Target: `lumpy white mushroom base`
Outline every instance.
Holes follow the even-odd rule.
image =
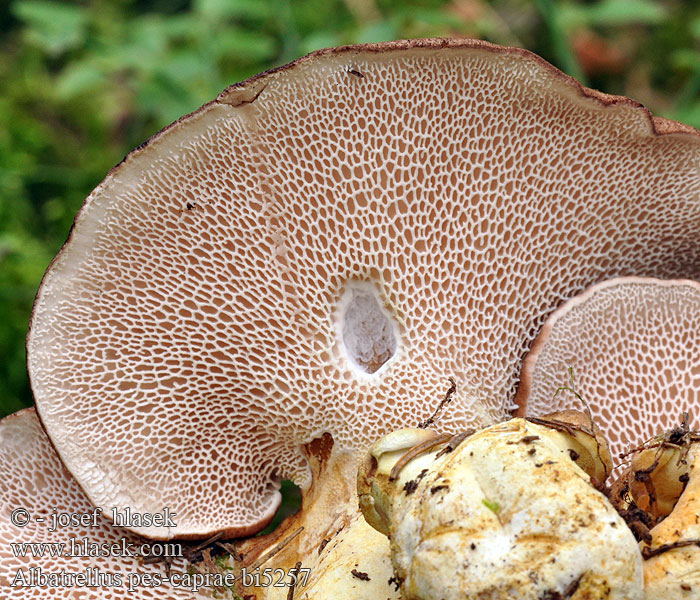
[[[591,486],[588,475],[572,461],[567,450],[548,436],[552,430],[517,419],[488,428],[468,438],[454,451],[435,459],[436,451],[415,459],[404,468],[395,484],[389,516],[392,563],[402,583],[402,597],[406,600],[462,600],[466,598],[527,599],[563,597],[631,600],[643,597],[642,559],[635,538],[607,499]],[[407,493],[406,482],[417,482],[414,491]]]
[[[646,600],[700,600],[700,549],[696,544],[672,548],[645,561],[644,568]],[[651,530],[652,540],[651,549],[700,539],[700,452],[700,445],[694,444],[691,448],[687,459],[690,466],[690,479],[672,513]]]

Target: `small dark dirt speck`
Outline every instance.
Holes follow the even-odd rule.
[[[411,494],[417,489],[418,485],[418,484],[417,480],[410,480],[405,483],[403,487],[403,490],[407,496]]]
[[[533,455],[536,453],[536,449],[535,447],[531,447],[528,451],[528,454]]]
[[[475,543],[471,543],[470,546],[471,550],[475,550],[476,549],[476,545]]]
[[[511,445],[521,443],[529,444],[536,440],[540,439],[540,437],[536,435],[528,435],[516,441],[507,442],[507,444]]]
[[[687,591],[691,591],[692,589],[692,588],[689,584],[683,583],[680,586],[682,590]]]
[[[423,479],[427,474],[428,473],[428,469],[423,469],[418,475],[416,478],[417,481],[419,481]]]
[[[584,575],[582,574],[574,580],[561,592],[554,590],[546,590],[538,596],[538,600],[564,600],[572,597],[576,592]]]
[[[324,550],[326,546],[330,541],[329,539],[323,539],[320,545],[318,550],[318,554],[319,554]]]
[[[570,457],[573,461],[577,461],[580,456],[575,450],[571,449],[569,449],[569,453]]]
[[[358,571],[357,569],[353,569],[352,568],[351,573],[355,578],[365,581],[370,581],[370,578],[368,574],[364,572]]]
[[[394,586],[394,590],[397,591],[400,589],[400,580],[395,576],[391,576],[393,577],[389,578],[388,583],[391,587],[392,584]]]
[[[444,489],[449,489],[449,486],[445,485],[439,485],[431,488],[430,491],[431,494],[434,494]]]

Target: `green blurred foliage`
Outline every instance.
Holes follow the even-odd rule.
[[[674,0],[532,0],[89,0],[79,1],[16,0],[0,5],[0,298],[0,417],[32,403],[24,365],[24,340],[34,294],[46,267],[66,238],[74,216],[86,195],[129,150],[170,122],[211,99],[227,85],[321,47],[404,38],[439,36],[479,37],[501,44],[526,47],[593,87],[639,99],[654,112],[700,127],[700,5]]]

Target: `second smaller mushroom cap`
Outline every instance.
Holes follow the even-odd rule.
[[[519,414],[536,415],[579,405],[578,400],[569,392],[555,393],[560,386],[568,384],[568,371],[573,368],[576,380],[576,390],[586,401],[609,442],[614,456],[676,425],[682,413],[700,403],[700,284],[694,281],[627,277],[614,279],[595,285],[563,305],[552,314],[533,343],[530,352],[523,365],[516,401],[520,405]]]

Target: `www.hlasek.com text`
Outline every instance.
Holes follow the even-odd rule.
[[[69,543],[57,542],[16,542],[10,544],[13,555],[18,558],[25,557],[41,558],[72,557],[147,557],[178,558],[183,556],[182,544],[173,542],[139,543],[130,542],[125,537],[113,542],[97,542],[84,538],[70,538]]]

